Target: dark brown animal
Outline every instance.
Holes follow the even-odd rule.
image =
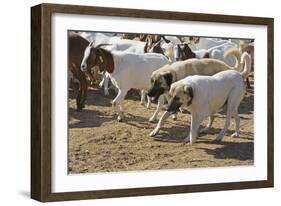
[[[79,90],[77,95],[76,100],[77,111],[81,111],[84,107],[87,94],[88,85],[86,77],[86,73],[82,72],[80,68],[80,65],[84,55],[84,51],[85,49],[89,44],[89,42],[76,33],[72,32],[69,32],[68,45],[69,49],[68,50],[68,67],[70,71],[71,71],[73,75],[79,82]],[[86,71],[90,74],[91,74],[91,71]]]
[[[140,34],[139,36],[139,40],[142,41],[146,41],[148,35],[146,34]]]
[[[144,48],[144,52],[146,53],[147,52],[159,53],[164,55],[164,53],[163,49],[162,49],[160,44],[161,44],[162,39],[167,43],[171,42],[170,41],[166,39],[163,35],[147,35],[146,40],[145,39],[146,43],[146,44]]]
[[[165,55],[163,49],[162,49],[160,44],[161,42],[161,40],[156,43],[149,44],[147,41],[146,44],[144,48],[144,52],[146,53],[150,52],[148,53],[159,53]]]
[[[183,44],[178,44],[177,47],[178,51],[176,55],[176,61],[182,61],[192,58],[196,58],[196,57],[195,53],[191,50],[187,43],[181,43]]]

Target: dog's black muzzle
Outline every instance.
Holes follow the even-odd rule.
[[[165,89],[161,87],[157,88],[153,87],[152,88],[148,90],[148,96],[152,98],[153,100],[157,101],[160,95],[162,95],[165,91]]]
[[[167,110],[169,112],[173,114],[177,112],[178,112],[179,109],[182,104],[179,100],[179,99],[178,97],[174,97],[172,98],[168,101]]]

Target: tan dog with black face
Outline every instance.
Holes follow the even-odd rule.
[[[153,132],[153,134],[157,134],[159,131],[164,120],[168,118],[172,114],[178,111],[180,106],[186,106],[191,113],[191,124],[189,136],[185,140],[192,144],[195,143],[199,130],[200,124],[207,116],[211,117],[225,106],[227,107],[226,115],[226,119],[224,127],[218,135],[216,140],[222,140],[230,124],[231,117],[235,117],[236,127],[236,132],[231,136],[239,136],[239,128],[240,120],[238,114],[238,107],[243,98],[245,90],[244,80],[246,79],[250,72],[251,58],[249,54],[245,52],[242,54],[241,61],[245,65],[243,71],[239,72],[232,70],[223,71],[211,76],[193,75],[176,82],[171,85],[170,94],[171,97],[169,101],[167,110],[160,120],[157,126]],[[211,127],[212,122],[211,121],[207,127]]]
[[[237,59],[235,67],[230,67],[225,63],[219,60],[213,59],[190,59],[183,61],[176,62],[170,65],[166,65],[157,70],[152,73],[150,87],[148,91],[148,96],[158,101],[157,109],[149,120],[150,122],[154,121],[157,117],[157,116],[160,111],[166,99],[167,102],[170,98],[169,93],[170,87],[172,83],[180,80],[188,76],[195,75],[206,75],[210,76],[222,71],[229,70],[235,70],[240,71],[241,64],[240,63],[240,52],[235,48],[231,48],[225,52],[225,56],[234,55]]]

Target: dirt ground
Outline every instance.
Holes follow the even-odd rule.
[[[138,93],[134,92],[128,94],[124,104],[124,108],[126,113],[126,117],[123,122],[117,122],[117,117],[112,110],[110,102],[115,96],[113,91],[109,96],[104,96],[101,89],[94,88],[90,88],[88,94],[86,106],[82,112],[75,111],[75,91],[69,90],[69,173],[84,173],[107,172],[142,170],[170,169],[181,168],[208,167],[247,165],[252,165],[254,161],[253,107],[254,101],[253,89],[248,89],[239,109],[241,120],[240,130],[241,134],[239,138],[232,138],[231,135],[234,131],[234,124],[232,124],[222,142],[214,142],[216,136],[223,127],[225,119],[225,113],[217,114],[212,129],[206,134],[200,134],[196,144],[192,146],[182,141],[189,134],[190,115],[186,113],[179,113],[177,120],[168,119],[160,133],[154,138],[150,137],[149,134],[157,124],[148,122],[149,117],[153,114],[156,105],[152,103],[152,107],[148,109],[140,104]],[[207,118],[202,124],[207,125]]]

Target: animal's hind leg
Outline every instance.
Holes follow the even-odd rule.
[[[200,132],[200,133],[204,133],[208,132],[211,128],[214,120],[216,118],[214,117],[216,116],[213,115],[209,116],[208,120],[209,119],[207,127],[201,129]]]
[[[81,72],[75,73],[76,75],[76,77],[79,81],[79,89],[78,94],[76,98],[77,111],[81,111],[84,108],[87,94],[87,89],[88,87],[85,74]]]
[[[124,90],[122,91],[119,89],[118,93],[114,100],[112,101],[112,105],[113,109],[117,110],[118,116],[117,120],[120,121],[121,121],[124,115],[123,116],[123,111],[122,104],[124,99],[127,92],[127,90]]]
[[[105,96],[109,95],[109,86],[108,88],[109,82],[109,78],[106,74],[104,77],[104,84],[103,82],[104,90],[104,95],[107,95]]]
[[[238,135],[239,133],[239,128],[240,120],[238,114],[238,107],[243,97],[243,95],[241,95],[240,87],[238,88],[236,90],[236,88],[231,91],[227,100],[227,110],[225,124],[224,128],[221,131],[217,137],[217,140],[222,140],[226,132],[230,125],[231,117],[233,116],[235,117],[236,125],[236,133],[238,130]]]
[[[229,128],[231,119],[231,115],[228,113],[226,116],[225,124],[223,129],[221,130],[216,139],[217,141],[221,141],[225,135],[227,129]]]
[[[240,133],[240,129],[239,131],[240,127],[240,118],[237,112],[233,115],[235,119],[235,132],[230,136],[235,137],[239,137]]]
[[[82,86],[82,94],[81,103],[80,104],[83,109],[85,107],[85,103],[87,95],[87,91],[88,87],[87,82],[83,82],[85,83],[81,84]]]

